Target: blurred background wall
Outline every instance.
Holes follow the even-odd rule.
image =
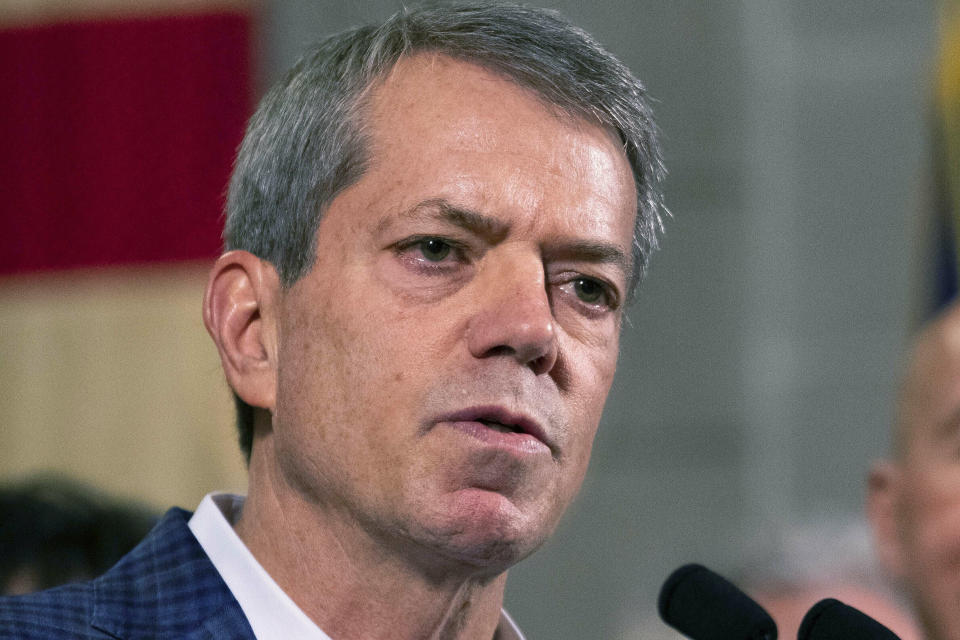
[[[507,605],[531,638],[627,637],[634,622],[652,611],[657,588],[673,566],[696,559],[721,570],[741,566],[771,529],[826,513],[859,514],[867,465],[885,452],[904,339],[931,306],[935,239],[932,123],[938,6],[897,0],[580,1],[547,2],[592,33],[642,77],[656,100],[670,174],[665,190],[673,218],[625,329],[621,364],[584,488],[557,535],[542,551],[512,571]],[[271,0],[256,4],[242,2],[6,0],[0,21],[0,139],[16,135],[22,148],[0,150],[0,212],[6,232],[0,244],[0,479],[55,467],[125,495],[192,508],[209,489],[243,487],[243,469],[232,431],[230,405],[214,350],[201,327],[199,305],[206,271],[217,253],[220,200],[233,149],[253,100],[314,38],[395,11],[399,1]],[[83,127],[102,127],[95,145],[76,133]],[[66,181],[75,185],[52,200],[47,192]]]
[[[233,442],[229,400],[214,347],[205,336],[199,312],[206,272],[219,249],[220,209],[233,155],[253,102],[254,36],[257,21],[251,4],[230,1],[8,0],[0,3],[0,335],[0,476],[9,477],[44,468],[76,475],[106,489],[163,504],[174,502],[195,505],[211,484],[243,487],[243,466]]]

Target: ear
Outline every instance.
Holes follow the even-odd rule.
[[[275,267],[246,251],[230,251],[219,257],[210,274],[203,302],[203,317],[206,328],[216,344],[228,383],[237,395],[249,405],[273,411],[275,403],[277,362],[275,309],[280,287]]]
[[[888,461],[880,461],[872,464],[868,477],[867,514],[872,529],[876,553],[881,566],[897,578],[903,577],[906,571],[906,557],[901,540],[899,519],[898,515],[902,488],[902,472],[895,463]]]

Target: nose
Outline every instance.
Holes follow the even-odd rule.
[[[550,373],[558,358],[557,329],[545,283],[543,264],[537,255],[520,259],[504,260],[497,264],[484,266],[484,273],[478,278],[479,300],[476,310],[468,323],[467,343],[471,354],[477,358],[503,356],[512,358],[522,365],[529,366],[537,375]]]

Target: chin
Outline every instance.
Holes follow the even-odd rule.
[[[501,573],[531,554],[541,546],[553,530],[555,523],[548,523],[536,515],[540,513],[538,509],[528,510],[520,509],[506,498],[494,492],[474,490],[466,495],[462,495],[442,513],[433,512],[434,522],[421,522],[429,546],[451,561],[493,574]]]
[[[502,573],[535,551],[541,545],[524,540],[493,536],[461,536],[453,539],[449,539],[442,545],[441,552],[444,556],[460,565],[468,567],[485,574],[496,575]]]

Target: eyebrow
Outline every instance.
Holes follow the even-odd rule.
[[[628,277],[631,272],[632,259],[616,245],[600,242],[586,240],[582,241],[576,241],[564,242],[544,250],[544,259],[567,259],[583,261],[599,264],[606,264],[614,266],[620,270]]]
[[[471,209],[455,205],[444,198],[432,198],[420,202],[399,214],[400,219],[440,219],[482,236],[495,243],[505,238],[510,230],[510,224]],[[584,240],[569,240],[554,244],[544,249],[544,258],[548,260],[565,259],[612,265],[621,270],[628,278],[632,268],[632,257],[616,245],[600,241]],[[391,218],[386,218],[377,226],[381,229],[387,228],[391,223]]]
[[[447,222],[482,236],[495,243],[501,241],[508,233],[510,228],[509,224],[473,210],[455,205],[442,198],[433,198],[420,202],[399,214],[401,219],[440,219]],[[386,218],[378,225],[382,229],[390,225],[390,219]]]

